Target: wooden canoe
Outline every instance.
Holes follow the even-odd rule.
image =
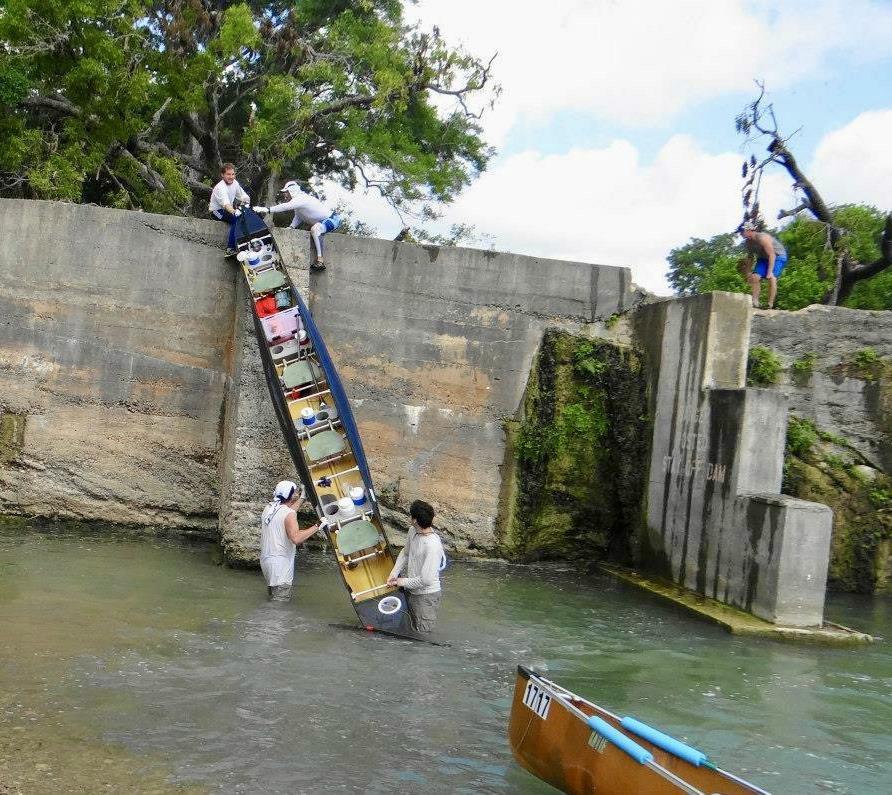
[[[524,667],[519,665],[508,727],[509,740],[515,759],[529,772],[560,790],[575,795],[630,795],[638,792],[644,795],[749,795],[767,792],[715,766],[704,754],[634,719],[619,717]]]
[[[237,224],[237,256],[250,293],[256,333],[267,382],[284,438],[298,473],[318,516],[327,520],[326,533],[329,546],[356,614],[365,628],[420,640],[428,639],[413,630],[404,592],[385,583],[396,561],[382,522],[370,473],[350,404],[334,365],[309,310],[292,283],[272,235],[263,220],[249,208],[244,208]],[[363,492],[359,506],[338,508],[338,500],[352,504],[351,489]],[[304,409],[314,418],[308,423],[303,420]]]

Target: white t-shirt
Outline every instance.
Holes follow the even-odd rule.
[[[302,222],[311,224],[323,221],[332,215],[331,209],[325,204],[311,195],[301,192],[297,192],[290,201],[270,207],[270,212],[277,212],[294,211],[294,217],[291,223],[291,227],[296,228]]]
[[[261,545],[260,562],[262,571],[269,586],[292,584],[294,575],[294,561],[296,546],[287,536],[284,523],[287,516],[296,514],[294,510],[276,502],[266,506],[261,516]]]
[[[213,213],[222,210],[226,204],[232,205],[235,199],[239,199],[244,204],[250,204],[249,196],[235,179],[231,184],[227,185],[225,181],[222,180],[217,183],[213,189],[209,203],[209,212]]]
[[[413,594],[427,594],[436,593],[441,590],[439,571],[444,554],[441,540],[435,532],[419,533],[414,526],[410,526],[406,545],[400,553],[390,576],[399,576],[405,566],[407,570],[404,587]]]

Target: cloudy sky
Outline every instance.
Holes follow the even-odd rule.
[[[665,255],[692,237],[708,237],[734,228],[740,219],[740,165],[744,152],[732,119],[754,95],[754,78],[764,79],[784,133],[799,129],[790,146],[829,203],[860,201],[892,211],[892,3],[887,0],[703,0],[553,0],[544,4],[511,0],[422,0],[408,10],[428,26],[437,24],[446,40],[486,59],[497,51],[494,72],[504,91],[495,109],[484,116],[485,138],[499,150],[486,172],[446,211],[443,224],[470,223],[488,237],[480,245],[502,251],[631,267],[635,282],[652,291],[667,295]],[[352,195],[356,215],[371,223],[382,237],[393,237],[401,228],[399,217],[374,196]],[[763,209],[770,220],[779,208],[794,205],[788,179],[778,169],[763,187]]]

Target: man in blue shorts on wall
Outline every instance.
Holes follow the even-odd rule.
[[[311,270],[325,270],[323,255],[323,236],[340,226],[340,217],[325,204],[314,197],[302,191],[297,182],[290,180],[284,186],[279,195],[282,202],[271,207],[255,206],[254,211],[261,216],[278,212],[293,211],[294,215],[290,226],[295,229],[302,223],[309,225],[316,254],[315,260],[311,265]]]
[[[747,252],[746,263],[753,270],[746,278],[751,287],[753,306],[759,309],[760,299],[761,279],[767,279],[769,284],[768,309],[773,309],[777,291],[777,279],[781,274],[787,262],[787,253],[781,242],[769,234],[757,230],[753,223],[747,221],[738,230],[744,239],[744,246]]]

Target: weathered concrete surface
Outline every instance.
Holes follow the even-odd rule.
[[[830,512],[825,506],[775,496],[773,503],[764,494],[778,495],[781,484],[786,421],[786,396],[774,390],[743,389],[750,331],[750,307],[746,296],[715,293],[643,306],[631,318],[651,369],[653,434],[647,503],[647,527],[643,537],[642,558],[646,566],[690,590],[749,611],[765,619],[791,626],[809,626],[820,623],[826,582]],[[802,555],[798,568],[789,562],[789,550],[803,541],[803,526],[820,526],[807,540],[815,548]]]
[[[214,222],[46,202],[1,201],[0,220],[0,511],[220,532],[229,559],[237,564],[256,560],[256,517],[276,479],[294,474],[270,405],[238,271],[221,257],[225,228]],[[434,503],[447,536],[461,550],[492,550],[505,443],[501,419],[515,414],[544,327],[554,325],[573,331],[604,329],[606,319],[642,300],[626,269],[329,235],[329,271],[315,277],[309,301],[351,394],[386,516],[399,526],[411,499],[423,495]],[[279,229],[277,238],[300,283],[310,250],[307,233]]]
[[[577,332],[641,302],[642,294],[633,287],[628,269],[540,259],[458,248],[443,248],[330,235],[327,239],[329,270],[310,279],[311,307],[351,397],[381,501],[394,512],[389,517],[396,522],[414,498],[428,498],[438,511],[437,524],[454,549],[492,551],[496,545],[496,520],[505,448],[503,421],[518,410],[534,356],[545,328],[553,325]]]
[[[749,534],[750,553],[743,556],[745,567],[742,578],[759,584],[750,591],[752,601],[745,606],[755,615],[777,624],[803,627],[823,625],[825,577],[820,579],[820,588],[810,587],[815,574],[828,571],[833,512],[826,506],[773,493],[769,494],[751,494],[739,499],[736,507],[741,514],[736,525],[745,527]]]
[[[779,625],[757,617],[752,614],[663,580],[657,580],[640,572],[612,564],[601,563],[600,569],[661,599],[715,624],[736,635],[769,638],[777,640],[845,647],[866,645],[878,640],[872,636],[829,622],[817,627],[795,627]]]
[[[218,460],[227,372],[230,366],[235,270],[222,262],[222,225],[210,222],[48,202],[0,200],[0,415],[17,429],[0,460],[0,512],[72,518],[195,530],[215,534],[219,496]]]
[[[755,311],[752,325],[751,344],[768,347],[778,355],[785,367],[778,387],[789,396],[791,413],[814,422],[821,430],[842,436],[877,469],[892,475],[892,328],[892,312],[866,311],[837,307],[811,306],[796,312]],[[857,353],[868,349],[887,362],[887,367],[858,365]],[[813,357],[813,367],[798,372],[792,366],[806,357]]]

